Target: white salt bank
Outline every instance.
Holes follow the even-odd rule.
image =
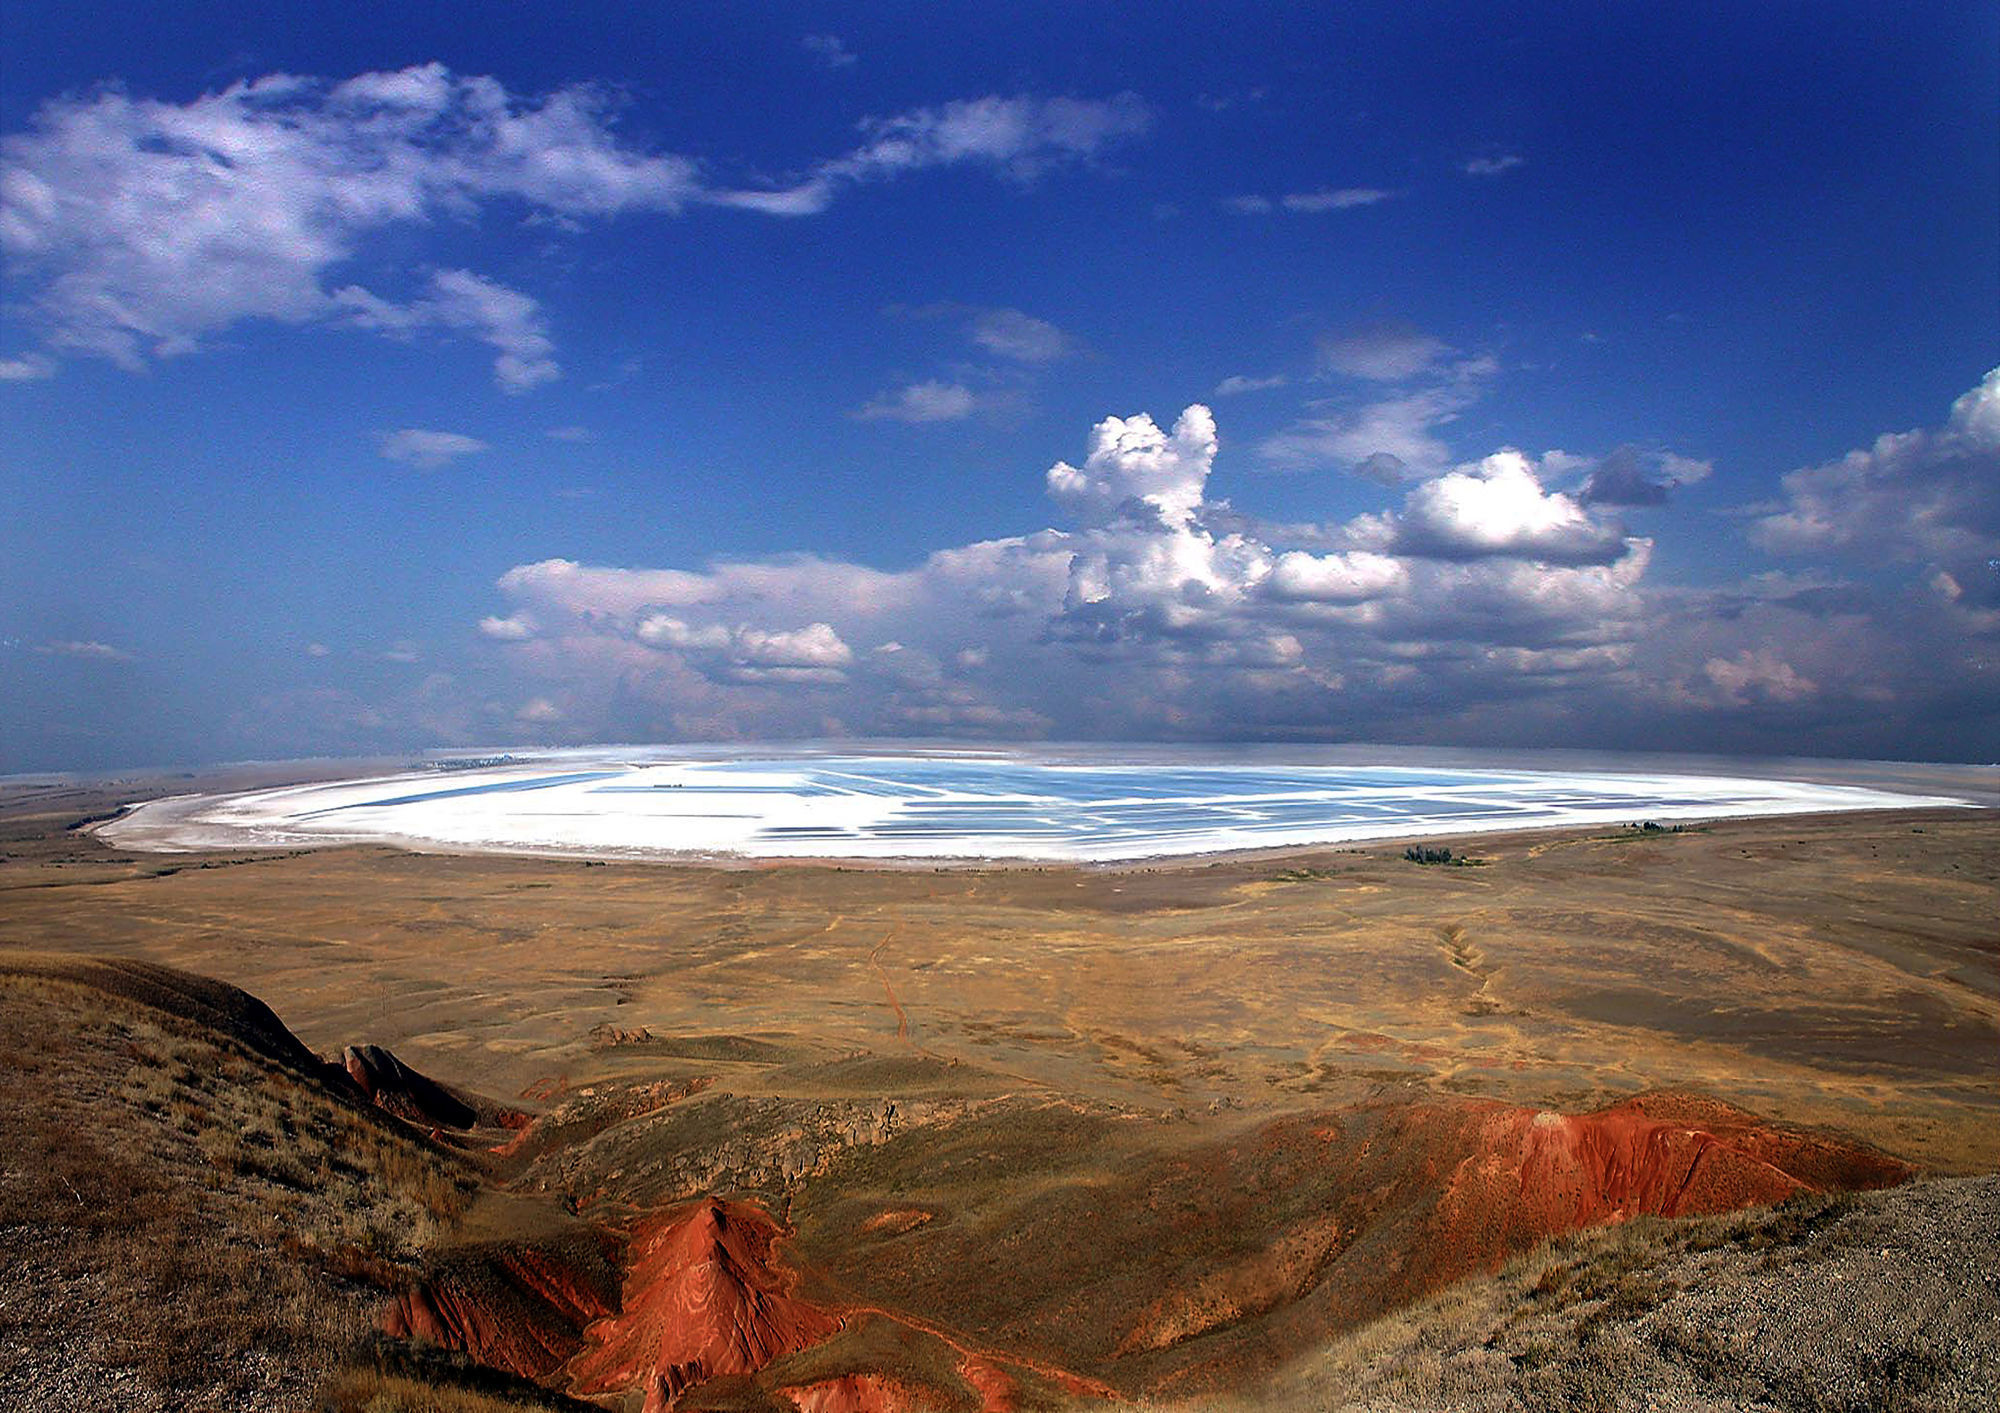
[[[451,762],[384,777],[147,802],[99,828],[119,846],[158,850],[388,843],[417,848],[617,858],[816,858],[1099,862],[1524,828],[1961,805],[1963,798],[1750,776],[1445,768],[1400,765],[1224,763],[1154,751],[1144,760],[1009,753],[694,755],[662,750],[557,751],[525,761]]]

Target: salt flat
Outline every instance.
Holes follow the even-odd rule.
[[[1650,772],[1481,769],[1462,766],[1296,763],[1268,756],[1234,763],[1158,752],[1137,761],[1106,752],[724,753],[605,748],[459,766],[452,763],[371,778],[149,801],[100,828],[115,845],[156,850],[388,843],[417,848],[631,858],[809,858],[1110,862],[1356,841],[1585,824],[1686,820],[1963,804],[1960,798],[1797,779]]]

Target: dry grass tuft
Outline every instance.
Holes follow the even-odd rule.
[[[56,1406],[108,1380],[136,1378],[147,1392],[137,1405],[249,1408],[300,1406],[315,1380],[367,1340],[383,1282],[413,1268],[469,1201],[478,1179],[466,1164],[235,1037],[74,978],[0,967],[0,1114],[5,1116],[4,1159],[0,1159],[0,1351],[0,1402]]]
[[[2000,1214],[2000,1180],[1986,1177],[1866,1194],[1803,1194],[1776,1207],[1679,1222],[1648,1219],[1566,1236],[1513,1261],[1495,1276],[1469,1281],[1353,1332],[1251,1400],[1201,1405],[1212,1410],[1463,1410],[1467,1413],[1563,1413],[1576,1409],[1724,1410],[1747,1406],[1852,1413],[1987,1406],[2000,1381],[2000,1296],[1985,1281],[1991,1233]]]

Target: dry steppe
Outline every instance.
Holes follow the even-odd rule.
[[[723,868],[408,854],[380,848],[166,855],[117,852],[76,827],[147,787],[32,782],[0,795],[0,1010],[9,1043],[0,1234],[0,1387],[11,1405],[66,1407],[50,1347],[124,1407],[482,1408],[581,1399],[606,1408],[999,1409],[1109,1404],[1606,1407],[1669,1384],[1684,1406],[1961,1406],[2000,1359],[1992,1284],[1898,1241],[1993,1252],[2000,1121],[2000,825],[1988,811],[1940,810],[1425,840],[1477,863],[1422,867],[1394,844],[1118,869]],[[1822,1359],[1829,1382],[1716,1331],[1728,1299],[1819,1280],[1862,1254],[1943,1312],[1928,1344],[1857,1312],[1882,1359]],[[213,1231],[224,1263],[194,1271],[114,1254]],[[226,1298],[266,1271],[294,1314],[260,1324]],[[262,1000],[292,1043],[248,1040],[233,987]],[[106,1310],[219,1309],[213,1320],[113,1320]]]

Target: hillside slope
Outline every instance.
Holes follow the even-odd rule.
[[[350,1094],[264,1004],[233,987],[158,966],[0,952],[0,1404],[21,1409],[106,1407],[284,1409],[306,1406],[326,1372],[364,1351],[383,1295],[450,1224],[479,1180],[467,1161]]]
[[[1300,1364],[1254,1399],[1178,1404],[1189,1413],[1261,1409],[1275,1413],[1446,1410],[1480,1413],[1589,1409],[1700,1413],[1747,1409],[1908,1413],[2000,1407],[2000,1176],[1924,1181],[1884,1192],[1799,1196],[1774,1208],[1680,1222],[1645,1220],[1565,1238],[1514,1262],[1495,1277],[1471,1280],[1354,1333]]]

